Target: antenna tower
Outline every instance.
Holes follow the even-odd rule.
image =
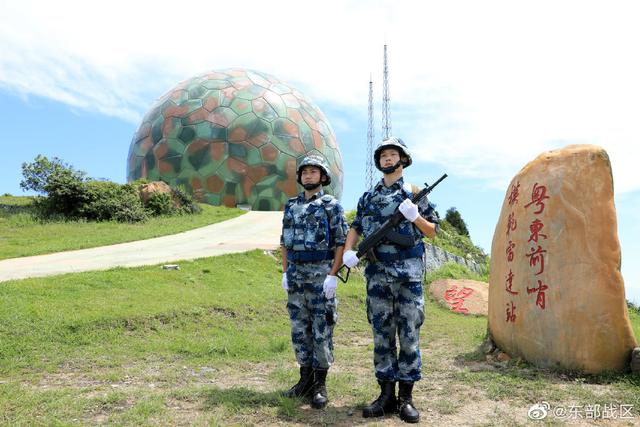
[[[370,189],[373,185],[374,176],[373,153],[374,130],[373,123],[373,88],[372,79],[370,75],[369,87],[368,110],[368,121],[367,144],[367,155],[365,179],[365,188]]]
[[[387,57],[387,46],[385,43],[384,48],[384,54],[383,77],[383,92],[382,115],[382,140],[388,139],[391,134],[390,102],[389,85],[388,75],[389,73]]]

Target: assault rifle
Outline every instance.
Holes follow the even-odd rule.
[[[392,216],[377,230],[362,241],[358,246],[358,250],[356,255],[359,259],[364,255],[368,256],[370,260],[375,260],[374,248],[378,246],[384,239],[405,247],[413,246],[413,239],[409,236],[401,235],[393,230],[405,217],[400,211],[396,209]],[[412,197],[412,202],[417,204],[421,199],[425,197],[442,181],[448,176],[444,173],[433,185],[429,186],[426,182],[424,188]],[[336,275],[343,283],[347,283],[351,268],[343,264],[338,271]],[[340,274],[343,268],[347,268],[347,276],[343,278]]]

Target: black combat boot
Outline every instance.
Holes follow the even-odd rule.
[[[326,369],[314,369],[314,378],[312,398],[311,406],[316,409],[321,409],[325,407],[328,402],[328,398],[326,386],[326,378],[328,370]]]
[[[299,397],[310,397],[313,385],[313,369],[309,366],[300,366],[300,378],[297,384],[296,384],[287,391],[283,393],[284,397],[292,398]]]
[[[389,414],[395,413],[397,409],[397,403],[395,393],[395,381],[385,381],[377,380],[380,386],[381,392],[380,396],[369,405],[363,409],[363,418],[380,417]]]
[[[404,422],[411,423],[417,423],[419,420],[419,413],[413,405],[412,398],[412,391],[414,383],[410,382],[401,381],[399,382],[398,403],[398,409],[400,417]]]

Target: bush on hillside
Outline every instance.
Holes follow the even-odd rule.
[[[199,213],[203,210],[198,204],[194,202],[193,198],[183,187],[180,186],[176,187],[172,187],[173,197],[180,203],[181,207],[178,213],[183,213],[190,214]]]
[[[45,156],[38,154],[32,163],[22,163],[22,171],[23,179],[20,183],[20,187],[25,191],[31,190],[43,194],[48,192],[46,188],[52,179],[61,174],[72,177],[80,181],[84,181],[86,176],[86,172],[76,170],[70,165],[55,156],[51,161]]]
[[[145,205],[145,208],[153,215],[170,215],[175,214],[176,210],[173,205],[172,195],[168,193],[156,192],[150,196]]]
[[[57,217],[61,217],[69,219],[76,219],[82,217],[81,212],[82,208],[87,200],[87,194],[84,175],[77,174],[73,169],[57,169],[47,176],[47,181],[42,188],[42,192],[46,193],[46,197],[38,197],[36,200],[36,208],[39,216],[45,219],[49,219]]]
[[[122,185],[108,181],[88,181],[85,186],[86,196],[86,200],[81,209],[81,215],[84,219],[99,221],[138,222],[146,220],[149,217],[141,202],[136,188],[128,184]]]
[[[455,207],[450,207],[446,213],[445,220],[457,230],[458,234],[465,236],[469,236],[468,228],[460,213],[459,213]]]
[[[185,213],[198,213],[202,210],[183,189],[172,188],[172,194],[155,194],[145,207],[139,197],[138,186],[147,180],[139,180],[134,183],[123,185],[104,180],[95,180],[87,178],[86,173],[75,169],[58,158],[51,160],[39,154],[32,163],[23,163],[22,168],[24,178],[20,185],[25,190],[36,191],[44,195],[36,198],[35,203],[36,216],[44,220],[59,219],[70,220],[81,219],[100,221],[138,222],[146,220],[151,215],[169,215]],[[174,200],[180,204],[180,208],[174,208]]]

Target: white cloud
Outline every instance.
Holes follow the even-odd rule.
[[[319,104],[350,108],[359,117],[366,111],[368,75],[373,72],[377,100],[381,95],[381,44],[389,42],[393,128],[412,144],[417,158],[441,162],[458,175],[479,178],[501,188],[523,165],[542,151],[574,143],[591,143],[603,146],[612,158],[617,193],[640,189],[635,169],[640,135],[640,64],[634,44],[640,37],[640,30],[635,21],[640,7],[633,2],[613,1],[593,6],[578,1],[550,2],[351,2],[331,1],[314,4],[290,0],[285,1],[232,3],[216,1],[146,2],[1,2],[0,7],[0,86],[20,94],[45,96],[68,104],[136,122],[155,98],[181,80],[208,69],[242,66],[266,71],[294,84]],[[347,120],[333,127],[349,126]]]

